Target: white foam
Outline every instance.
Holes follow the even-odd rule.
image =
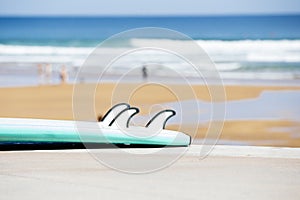
[[[215,62],[243,62],[247,61],[254,62],[300,62],[300,40],[249,40],[233,41],[203,40],[197,40],[196,43],[202,47]],[[22,61],[30,61],[30,58],[24,59],[24,57],[33,57],[37,56],[43,59],[51,61],[54,59],[63,60],[61,61],[74,59],[74,57],[78,57],[85,58],[88,54],[92,52],[94,48],[90,47],[64,47],[42,46],[31,46],[9,45],[0,45],[0,56],[1,54],[0,62]],[[191,41],[166,40],[140,39],[132,39],[131,44],[136,47],[154,46],[156,42],[165,43],[166,47],[170,47],[177,46],[182,49],[186,48],[187,52]],[[106,48],[105,51],[109,54],[114,52],[117,48]],[[60,58],[63,56],[68,58]]]
[[[212,57],[214,61],[223,61],[228,60],[232,61],[255,62],[300,62],[300,40],[253,40],[231,41],[200,41],[202,40],[196,42],[209,53],[208,54]]]
[[[229,71],[236,70],[241,68],[241,65],[238,63],[231,62],[229,63],[216,63],[216,66],[217,70],[222,71]]]
[[[248,40],[232,41],[210,40],[197,40],[196,43],[207,52],[209,56],[211,56],[215,62],[218,61],[234,61],[271,62],[300,62],[300,40]],[[154,39],[132,39],[131,44],[137,47],[152,46],[156,43],[164,44],[164,46],[169,47],[177,46],[181,48],[185,48],[188,50],[191,41],[174,40],[160,39],[162,40]]]
[[[0,45],[0,54],[15,55],[84,55],[92,51],[93,49],[94,48],[86,47],[66,47],[46,46],[31,46],[11,45]]]

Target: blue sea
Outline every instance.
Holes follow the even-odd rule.
[[[158,27],[171,29],[185,34],[190,37],[204,49],[215,64],[223,79],[228,80],[269,80],[278,81],[283,80],[287,81],[300,79],[300,15],[285,15],[280,16],[205,16],[161,17],[0,17],[0,86],[8,85],[37,84],[37,74],[36,65],[40,63],[52,63],[54,72],[58,72],[59,67],[63,64],[68,66],[71,80],[76,75],[76,71],[97,45],[113,35],[129,29],[147,27]],[[136,46],[143,46],[152,42],[172,42],[173,38],[163,38],[146,36],[138,38],[131,38],[124,42],[117,43],[107,49],[108,53],[114,49]],[[128,63],[120,66],[113,71],[112,75],[122,74]],[[167,59],[161,63],[172,65],[177,68],[181,68],[180,63],[168,63]],[[194,77],[187,68],[182,65],[182,72]],[[165,74],[161,70],[150,72],[156,75]],[[133,64],[136,60],[129,60]],[[147,57],[156,55],[146,55]]]

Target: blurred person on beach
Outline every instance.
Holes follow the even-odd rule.
[[[60,72],[60,76],[61,84],[66,84],[68,79],[68,75],[67,70],[65,65],[62,65]]]
[[[45,74],[46,82],[47,84],[51,84],[52,82],[52,64],[48,63],[47,65],[46,63]]]
[[[147,80],[148,76],[148,71],[146,65],[143,65],[142,70],[142,74],[143,80]]]
[[[42,62],[41,64],[40,62],[37,66],[38,73],[39,79],[39,84],[43,84],[44,82],[44,70]]]

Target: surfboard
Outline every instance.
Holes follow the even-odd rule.
[[[165,126],[168,119],[175,115],[175,111],[171,110],[164,110],[158,113],[147,123],[145,127],[135,126],[130,125],[130,121],[133,116],[139,112],[139,110],[124,103],[120,103],[112,107],[104,116],[101,122],[76,121],[64,120],[29,119],[15,118],[0,118],[0,144],[4,144],[11,143],[15,144],[54,143],[81,143],[86,144],[90,143],[99,144],[115,144],[138,145],[149,145],[172,146],[188,146],[191,142],[191,137],[184,133],[178,131],[166,130]]]

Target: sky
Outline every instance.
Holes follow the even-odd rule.
[[[0,15],[3,16],[59,16],[101,16],[130,15],[134,16],[173,15],[234,15],[279,14],[300,14],[300,0],[109,0],[105,1],[99,0],[0,0]]]

